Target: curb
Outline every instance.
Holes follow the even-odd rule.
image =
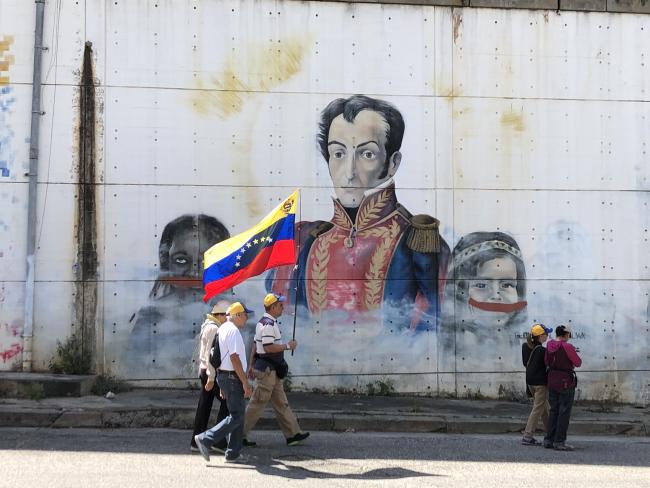
[[[464,434],[494,434],[521,433],[525,425],[525,419],[443,416],[369,413],[364,415],[336,412],[295,411],[302,427],[308,431],[359,432],[443,433]],[[96,428],[156,428],[193,429],[194,409],[187,408],[91,409],[22,409],[0,408],[0,427]],[[650,424],[640,421],[627,421],[577,420],[571,423],[570,430],[573,435],[602,435],[649,436]],[[262,430],[278,430],[278,424],[272,411],[266,411],[255,428]]]

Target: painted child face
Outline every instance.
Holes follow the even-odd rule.
[[[388,125],[382,115],[370,110],[361,110],[352,122],[348,122],[341,114],[332,121],[328,135],[329,169],[336,195],[344,206],[352,208],[359,206],[366,190],[374,188],[394,175],[400,162],[401,155],[398,151],[392,155],[388,162],[388,172],[384,175],[387,156],[385,148]]]
[[[479,266],[476,279],[469,280],[469,297],[477,302],[488,303],[515,303],[518,301],[517,284],[517,271],[515,262],[511,259],[506,257],[498,257],[485,262]]]
[[[204,231],[198,232],[191,230],[187,230],[175,236],[170,247],[169,254],[169,272],[170,276],[188,277],[200,280],[203,272],[203,256],[205,251],[216,243],[209,239]],[[196,238],[198,234],[201,238]]]

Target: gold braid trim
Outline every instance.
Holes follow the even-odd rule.
[[[334,205],[334,215],[332,221],[333,224],[346,229],[350,229],[353,225],[344,210],[342,210],[338,205]]]
[[[336,242],[340,236],[338,236],[334,233],[329,233],[318,239],[318,243],[314,252],[314,258],[312,261],[312,265],[309,278],[312,284],[312,293],[310,293],[310,309],[315,313],[319,313],[326,308],[327,296],[327,273],[330,256],[330,245]]]
[[[370,222],[377,219],[379,215],[390,199],[390,192],[383,190],[372,197],[368,204],[361,209],[360,209],[356,224],[356,228],[360,230],[368,226]]]
[[[383,237],[375,252],[371,258],[369,270],[366,272],[364,285],[366,290],[365,299],[365,305],[368,310],[377,309],[381,303],[381,293],[385,278],[382,273],[386,265],[393,243],[400,232],[400,225],[394,220],[389,227],[385,227],[370,229],[365,234],[377,237]]]

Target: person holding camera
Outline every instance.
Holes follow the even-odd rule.
[[[572,336],[571,329],[567,326],[561,325],[556,328],[556,340],[548,341],[545,357],[545,363],[548,369],[548,383],[550,410],[547,433],[544,439],[544,447],[562,451],[572,451],[574,447],[566,443],[567,432],[578,379],[573,368],[581,366],[582,361],[577,352],[575,347],[568,342]]]
[[[288,366],[284,358],[284,351],[296,349],[298,343],[294,340],[283,343],[277,320],[283,313],[285,297],[274,293],[268,293],[264,299],[265,313],[256,326],[253,346],[251,348],[248,377],[256,379],[256,385],[246,410],[244,430],[244,446],[249,447],[256,446],[255,442],[248,440],[247,436],[259,419],[269,400],[274,408],[278,422],[289,446],[297,445],[309,436],[309,432],[303,433],[294,414],[289,405],[284,389],[282,379],[288,374]]]

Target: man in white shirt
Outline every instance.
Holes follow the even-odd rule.
[[[194,440],[194,436],[205,431],[208,427],[208,423],[214,400],[216,398],[220,400],[220,406],[217,418],[217,423],[219,423],[229,415],[225,400],[220,399],[219,394],[220,390],[218,386],[206,391],[205,386],[208,380],[208,370],[210,350],[219,326],[225,322],[227,309],[230,305],[227,301],[221,300],[212,308],[211,313],[206,314],[206,320],[202,323],[199,342],[200,343],[199,362],[199,377],[201,385],[199,401],[197,407],[194,423],[194,428],[191,441],[191,451],[199,451]],[[213,445],[212,450],[221,453],[225,452],[227,443],[224,438],[220,443]]]
[[[244,432],[244,446],[255,446],[254,442],[248,441],[246,437],[249,431],[255,426],[268,402],[270,400],[275,411],[278,422],[289,446],[296,445],[307,438],[310,434],[301,432],[298,422],[288,403],[282,381],[288,370],[283,354],[285,350],[295,350],[298,344],[294,339],[283,344],[277,320],[283,313],[285,297],[271,292],[264,297],[265,313],[257,325],[250,358],[249,377],[256,377],[256,386],[246,410]],[[278,378],[278,371],[282,377]]]
[[[205,460],[209,461],[209,449],[221,440],[227,437],[228,441],[225,457],[226,462],[236,462],[244,460],[240,453],[242,445],[245,409],[245,399],[251,396],[252,391],[245,373],[247,367],[244,343],[240,330],[245,327],[248,315],[254,312],[248,309],[241,302],[234,302],[227,310],[227,321],[218,328],[218,340],[221,358],[221,363],[216,374],[217,381],[225,398],[230,415],[212,428],[194,437],[197,447]],[[215,370],[208,361],[208,378],[205,388],[208,392],[214,387]]]

